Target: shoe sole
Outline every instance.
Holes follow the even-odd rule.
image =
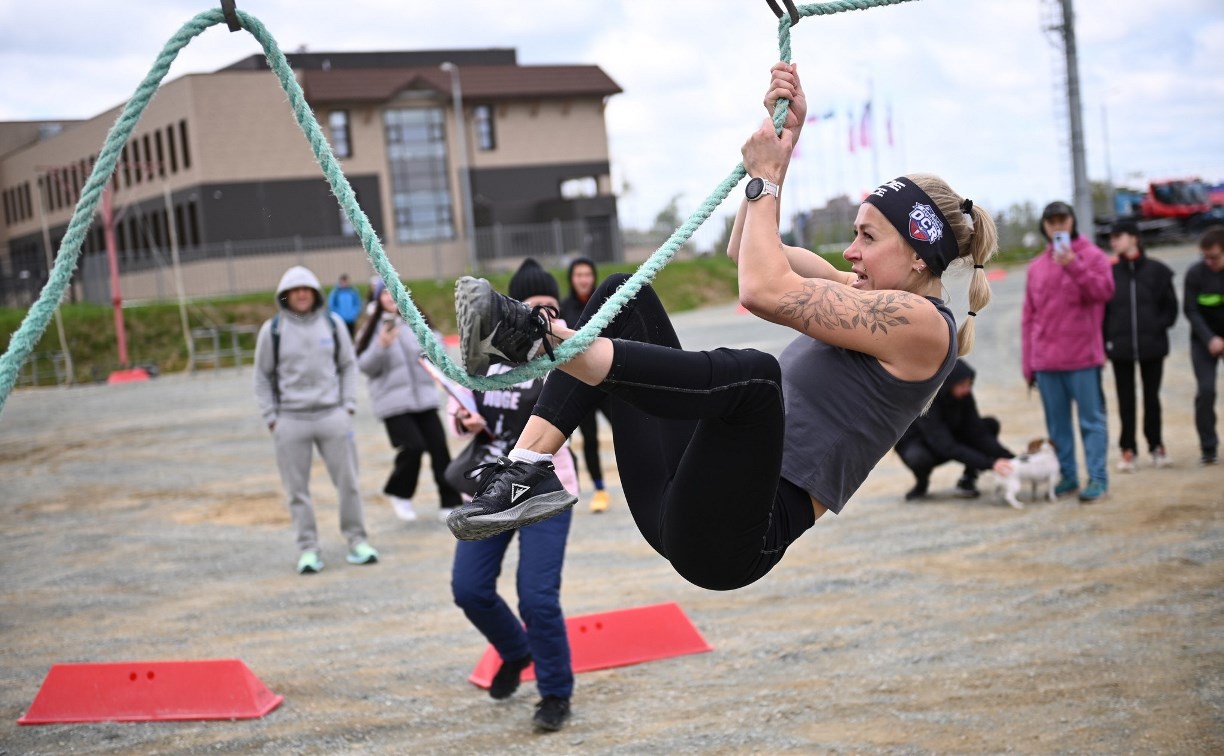
[[[500,512],[472,517],[468,517],[460,508],[450,514],[447,520],[447,526],[458,540],[480,540],[492,537],[504,532],[528,526],[557,515],[570,508],[578,501],[577,497],[563,490],[533,497],[509,509]]]
[[[461,338],[461,355],[466,372],[470,375],[485,375],[490,363],[489,356],[481,350],[480,326],[489,321],[492,289],[487,280],[464,276],[458,280],[455,287],[456,316]]]
[[[377,556],[373,556],[366,558],[361,558],[355,559],[350,556],[345,558],[349,564],[358,565],[375,564],[379,561]]]

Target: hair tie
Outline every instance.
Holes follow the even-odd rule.
[[[973,206],[973,201],[967,198],[963,200],[960,206],[961,213],[968,215],[971,213]]]
[[[973,311],[968,311],[968,315],[971,317],[976,317],[977,313]]]
[[[985,266],[981,264],[974,264],[973,267],[975,269],[984,269]]]

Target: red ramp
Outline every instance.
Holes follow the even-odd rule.
[[[707,643],[675,602],[591,614],[567,618],[567,633],[570,644],[573,669],[575,673],[625,666],[676,656],[711,651],[712,647]],[[469,682],[487,689],[501,663],[500,656],[490,644],[469,678]],[[529,666],[522,674],[523,681],[535,679],[533,666]]]
[[[28,711],[17,722],[23,725],[81,722],[242,719],[262,717],[281,703],[284,697],[272,693],[242,661],[235,659],[219,660],[56,664],[52,666]]]

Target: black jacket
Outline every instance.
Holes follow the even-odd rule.
[[[972,392],[963,398],[957,398],[950,392],[953,386],[975,376],[974,370],[964,361],[958,359],[951,372],[940,389],[927,412],[915,420],[896,444],[899,449],[915,441],[923,442],[937,458],[957,461],[979,470],[990,469],[998,458],[1013,458],[1013,454],[999,443],[979,414]]]
[[[1162,358],[1169,354],[1168,329],[1174,325],[1178,316],[1178,304],[1173,282],[1173,272],[1166,264],[1142,254],[1135,260],[1119,259],[1113,266],[1115,289],[1114,297],[1106,306],[1103,327],[1106,354],[1111,360],[1140,361]]]

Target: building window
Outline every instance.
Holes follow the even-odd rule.
[[[155,142],[157,169],[157,173],[159,177],[165,177],[166,173],[166,169],[163,144],[162,134],[160,130],[155,132]]]
[[[182,159],[182,166],[184,170],[190,169],[191,164],[189,146],[187,123],[185,119],[179,121],[180,133],[180,143]]]
[[[176,144],[173,124],[165,129],[166,135],[166,140],[169,156],[170,169],[171,173],[177,173],[178,169],[177,158]]]
[[[481,151],[490,151],[496,149],[496,140],[493,108],[489,105],[478,105],[473,108],[473,117],[476,145],[477,149]]]
[[[563,199],[569,199],[588,198],[597,196],[597,182],[595,178],[589,176],[587,177],[573,178],[562,182],[560,186],[560,192]]]
[[[384,120],[396,238],[401,243],[456,239],[446,156],[446,141],[443,110],[436,108],[401,108],[384,111]]]
[[[348,158],[352,156],[351,137],[348,111],[342,110],[334,110],[329,113],[328,124],[331,137],[330,142],[334,155],[338,158]]]

